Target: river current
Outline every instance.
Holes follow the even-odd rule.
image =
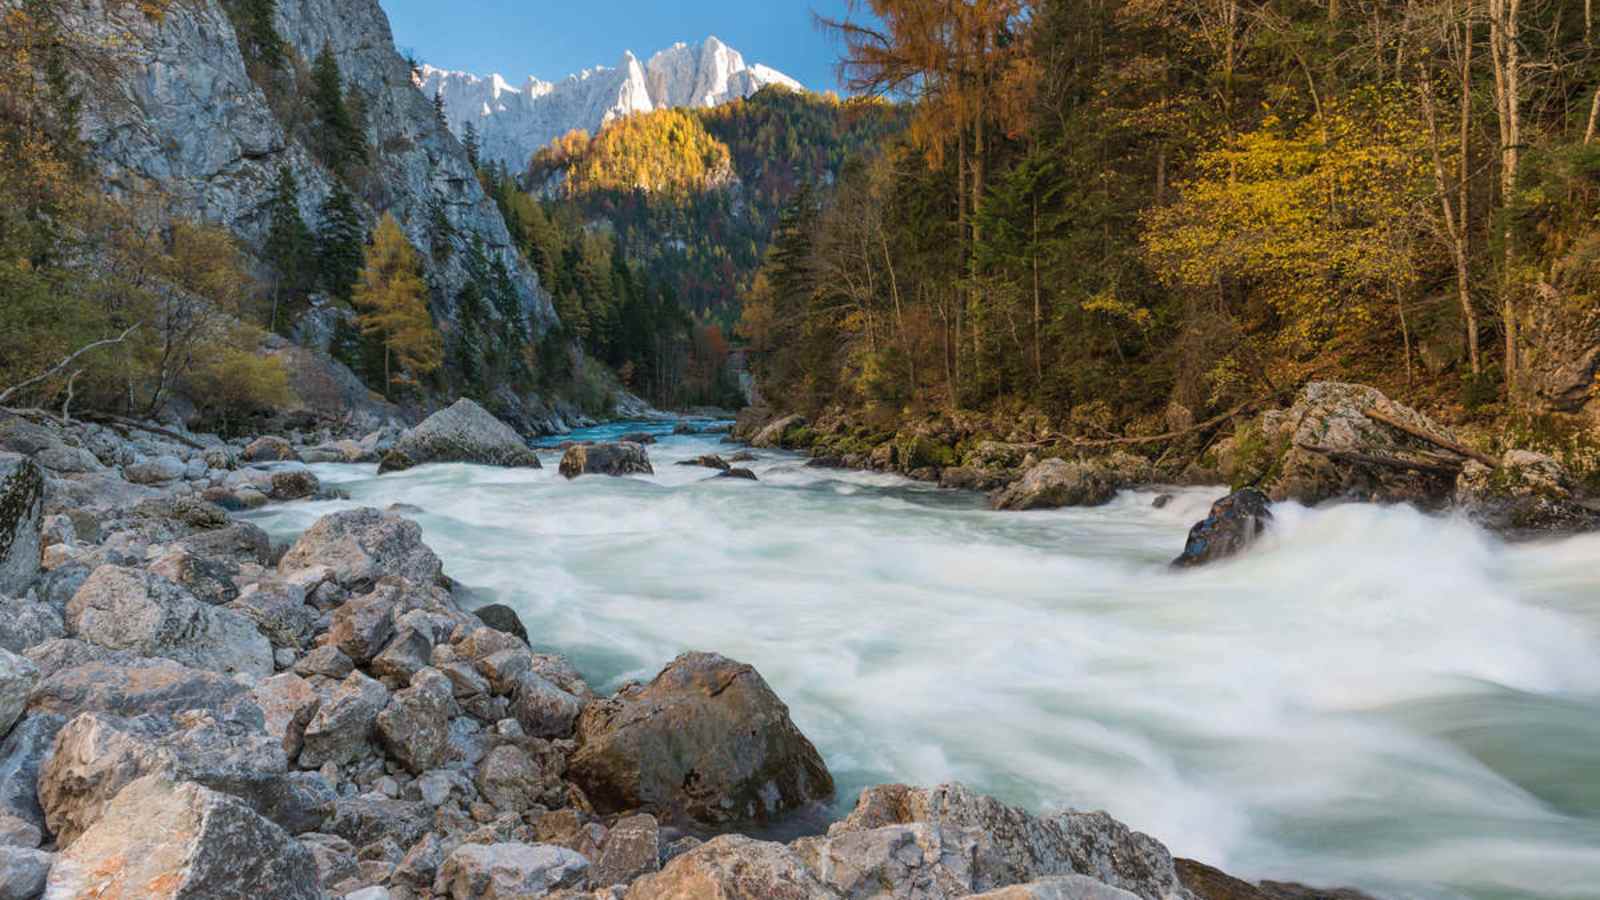
[[[561,479],[551,450],[541,471],[441,465],[376,478],[376,466],[316,465],[314,471],[353,500],[272,507],[255,520],[283,540],[335,509],[408,503],[449,573],[482,600],[516,607],[539,649],[567,654],[598,690],[649,677],[683,650],[710,649],[757,666],[822,753],[838,782],[841,813],[869,783],[959,781],[1035,811],[1101,807],[1172,848],[1242,877],[1354,886],[1388,898],[1600,898],[1600,535],[1508,546],[1467,523],[1401,508],[1276,506],[1277,527],[1245,558],[1188,573],[1165,567],[1220,489],[1183,489],[1161,510],[1146,492],[1126,492],[1104,508],[993,514],[976,495],[947,492],[889,475],[806,468],[796,455],[759,450],[755,484],[672,463],[727,448],[715,436],[675,437],[656,424],[655,477]],[[571,436],[604,439],[642,426],[634,422]]]

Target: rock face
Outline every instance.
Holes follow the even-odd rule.
[[[41,549],[40,527],[45,493],[43,473],[31,460],[12,454],[0,454],[0,595],[21,595],[40,569]]]
[[[595,134],[605,123],[631,114],[673,107],[712,106],[749,96],[769,84],[780,84],[799,90],[800,83],[763,65],[747,65],[741,55],[713,37],[694,48],[680,43],[655,55],[643,65],[630,51],[615,68],[597,67],[552,84],[531,78],[521,86],[513,86],[498,75],[484,77],[423,67],[422,91],[428,98],[441,93],[451,127],[460,133],[470,121],[479,132],[485,158],[502,162],[520,172],[535,152],[569,131],[580,129]]]
[[[1194,567],[1237,555],[1247,549],[1264,531],[1273,518],[1266,495],[1256,488],[1246,488],[1219,500],[1213,504],[1206,519],[1195,524],[1190,531],[1183,553],[1172,562],[1175,567]]]
[[[1056,508],[1070,506],[1096,506],[1109,502],[1116,494],[1116,484],[1099,465],[1088,462],[1069,462],[1058,459],[1046,459],[1029,469],[1022,479],[992,498],[991,505],[996,510],[1028,510]]]
[[[567,449],[561,461],[559,470],[561,475],[570,480],[586,474],[602,474],[616,477],[633,474],[653,474],[654,470],[644,447],[636,443],[619,442],[606,444],[575,445]]]
[[[371,585],[384,576],[398,576],[419,585],[435,584],[442,575],[442,562],[421,540],[421,528],[414,521],[368,508],[334,514],[321,519],[305,532],[280,561],[279,570],[286,575],[317,566],[328,566],[337,584],[353,588]]]
[[[118,193],[159,186],[175,215],[225,224],[252,246],[260,247],[270,226],[269,204],[278,171],[286,167],[297,179],[302,216],[314,227],[336,179],[300,142],[287,135],[263,92],[249,76],[232,23],[217,0],[172,5],[161,17],[148,17],[138,7],[95,0],[64,15],[64,30],[120,52],[116,74],[85,73],[84,135],[90,157]],[[534,275],[515,251],[501,215],[479,186],[464,148],[434,116],[429,97],[415,87],[407,61],[396,51],[388,21],[376,0],[280,0],[274,25],[298,65],[308,65],[326,45],[338,61],[346,90],[361,96],[371,157],[367,165],[375,190],[418,247],[450,245],[455,252],[426,257],[429,280],[439,285],[445,318],[455,318],[454,302],[470,279],[471,248],[480,239],[489,258],[506,265],[517,293],[520,317],[541,330],[556,318]],[[369,223],[378,216],[357,197],[358,208]]]
[[[816,750],[789,718],[788,710],[753,668],[714,654],[692,653],[678,657],[649,684],[625,688],[614,698],[588,705],[578,722],[578,750],[569,769],[598,811],[646,810],[664,817],[717,825],[745,821],[768,822],[782,814],[833,795],[833,779]]]
[[[380,467],[380,473],[408,468],[402,461],[413,465],[440,462],[458,462],[507,467],[541,468],[541,464],[537,456],[513,429],[490,414],[472,400],[463,398],[450,407],[434,414],[403,435]]]
[[[149,898],[153,900],[216,900],[220,898],[274,897],[283,900],[318,900],[322,895],[315,878],[316,864],[310,853],[282,829],[253,812],[239,800],[192,783],[175,783],[155,775],[128,784],[109,805],[100,820],[60,855],[50,872],[45,897],[55,900],[74,898]]]

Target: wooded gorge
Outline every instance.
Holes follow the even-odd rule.
[[[1590,415],[1600,316],[1594,293],[1600,153],[1595,137],[1600,69],[1592,4],[1514,0],[1089,0],[990,0],[944,4],[872,0],[855,20],[821,23],[843,42],[843,71],[853,90],[915,99],[912,127],[848,168],[836,188],[805,194],[786,211],[765,266],[745,302],[742,325],[768,397],[807,414],[838,407],[880,422],[947,408],[1039,413],[1081,437],[1160,435],[1293,388],[1312,376],[1372,383],[1459,423],[1512,417],[1555,441],[1572,414]]]

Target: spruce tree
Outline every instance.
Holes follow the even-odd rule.
[[[319,279],[324,289],[332,296],[348,302],[362,266],[365,228],[352,196],[344,186],[336,182],[332,191],[321,207],[322,220],[317,233],[317,258]]]
[[[285,58],[283,41],[275,28],[276,0],[238,0],[229,6],[233,14],[235,29],[241,49],[246,57],[270,69],[277,70],[283,63]]]
[[[315,248],[313,235],[301,216],[298,204],[299,187],[293,174],[286,166],[280,169],[270,205],[271,223],[265,247],[267,261],[272,267],[275,274],[270,328],[275,331],[279,328],[279,311],[282,304],[300,298],[312,285],[316,271]]]
[[[311,100],[321,127],[316,144],[323,161],[337,172],[344,173],[350,164],[364,162],[367,154],[364,134],[346,98],[340,70],[330,45],[325,43],[314,62],[311,75]]]
[[[468,119],[464,126],[462,140],[469,162],[475,170],[479,167],[479,137],[477,129],[474,123]]]

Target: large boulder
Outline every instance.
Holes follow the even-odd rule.
[[[889,897],[959,897],[1059,876],[1083,875],[1146,900],[1195,900],[1179,879],[1172,856],[1162,844],[1101,812],[1071,812],[1040,818],[954,783],[928,789],[889,784],[864,790],[850,816],[830,827],[826,837],[800,839],[793,847],[846,896],[861,896],[858,888],[876,883],[898,885],[901,890],[888,892]],[[941,885],[936,893],[913,893],[908,889],[917,884]]]
[[[1079,506],[1095,506],[1107,503],[1116,495],[1117,483],[1104,468],[1092,462],[1080,461],[1072,462],[1054,458],[1044,460],[1027,470],[1023,477],[991,499],[991,506],[998,510],[1029,510]]]
[[[467,843],[456,848],[440,867],[433,893],[447,896],[453,900],[518,900],[522,898],[542,896],[561,888],[581,885],[588,867],[588,860],[575,851],[554,845],[510,843],[487,844]]]
[[[1600,528],[1600,510],[1585,505],[1579,500],[1570,475],[1561,464],[1549,456],[1523,450],[1511,450],[1504,453],[1499,466],[1492,469],[1476,461],[1468,462],[1456,480],[1455,501],[1474,521],[1501,534],[1520,536],[1588,531]]]
[[[270,676],[274,670],[272,646],[250,619],[234,611],[206,605],[174,583],[142,570],[108,565],[96,569],[67,605],[66,623],[74,636],[113,650],[129,650],[144,656],[167,658],[194,668],[259,677]]]
[[[1409,502],[1429,510],[1449,503],[1464,459],[1380,419],[1401,423],[1407,429],[1459,445],[1462,441],[1454,432],[1369,386],[1334,382],[1314,382],[1304,387],[1289,411],[1264,413],[1258,425],[1248,428],[1239,442],[1243,458],[1231,476],[1235,484],[1259,482],[1273,501],[1293,500],[1309,505],[1340,498],[1385,503]]]
[[[450,407],[434,414],[404,434],[396,443],[381,465],[379,473],[402,470],[415,465],[440,462],[456,462],[508,467],[540,468],[541,464],[537,456],[513,429],[493,416],[472,400],[463,398]]]
[[[6,734],[22,713],[33,690],[41,679],[38,670],[31,660],[0,648],[0,735]]]
[[[110,802],[100,820],[60,855],[49,875],[45,897],[55,900],[83,898],[149,898],[153,900],[206,900],[265,897],[281,900],[321,900],[316,863],[310,852],[283,830],[234,798],[193,783],[175,783],[161,776],[148,776],[129,784]]]
[[[1183,553],[1172,562],[1175,567],[1194,567],[1237,555],[1245,550],[1262,534],[1273,519],[1267,496],[1257,488],[1246,488],[1215,501],[1206,518],[1192,526]]]
[[[569,447],[564,454],[559,467],[560,474],[570,480],[586,474],[600,474],[612,476],[621,476],[633,474],[653,474],[653,468],[643,445],[627,442],[602,444],[582,444]]]
[[[242,461],[250,463],[290,462],[300,462],[300,457],[291,444],[284,438],[273,436],[265,436],[256,439],[242,450],[239,457]]]
[[[782,417],[767,424],[759,429],[750,440],[751,445],[758,448],[782,448],[788,446],[790,433],[806,427],[807,421],[804,417],[796,414]]]
[[[222,711],[230,708],[250,689],[233,678],[218,672],[193,669],[167,659],[146,658],[126,651],[113,651],[82,641],[61,638],[29,649],[27,655],[39,668],[44,679],[29,696],[29,714],[74,715],[88,710],[126,716],[183,712],[193,710]]]
[[[0,595],[20,596],[40,570],[41,554],[41,520],[43,512],[45,489],[43,473],[31,460],[14,454],[0,454]]]
[[[27,715],[13,727],[0,745],[0,845],[31,848],[40,846],[47,831],[45,817],[38,798],[38,779],[40,768],[49,755],[56,735],[64,723],[63,717],[49,714]]]
[[[588,705],[578,720],[578,750],[570,762],[571,777],[584,789],[597,811],[614,812],[642,809],[666,818],[718,825],[747,821],[768,822],[785,813],[832,796],[834,781],[815,748],[790,719],[787,708],[753,667],[714,654],[691,653],[678,657],[647,685],[629,685],[612,698]]]
[[[296,571],[322,565],[332,568],[335,581],[348,589],[369,586],[384,576],[398,576],[419,585],[437,584],[442,574],[442,562],[422,541],[421,527],[413,521],[370,508],[364,508],[326,515],[303,534],[280,561],[279,568],[286,576]]]
[[[625,895],[626,900],[757,900],[841,900],[842,895],[821,881],[798,855],[782,844],[755,840],[742,835],[732,834],[715,838],[675,858],[659,872],[634,881]]]

